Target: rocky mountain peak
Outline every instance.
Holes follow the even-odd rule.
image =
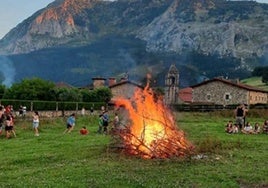
[[[64,0],[58,4],[53,6],[48,7],[45,11],[35,18],[35,24],[32,24],[32,26],[30,30],[30,33],[38,34],[42,34],[49,33],[53,37],[59,38],[65,36],[63,35],[68,35],[77,32],[76,26],[75,25],[74,16],[77,15],[81,14],[82,11],[87,8],[91,8],[95,3],[100,2],[97,0]]]
[[[183,79],[186,85],[194,79],[201,79],[213,76],[223,75],[228,73],[228,77],[240,75],[244,76],[250,72],[255,66],[268,64],[268,40],[267,36],[268,30],[268,5],[250,1],[204,0],[118,0],[114,1],[94,0],[56,0],[45,8],[38,11],[9,32],[0,42],[0,54],[10,56],[16,64],[19,78],[32,76],[33,66],[38,68],[34,71],[39,71],[41,64],[49,72],[40,74],[47,78],[62,81],[62,77],[74,80],[102,75],[120,74],[120,71],[132,72],[132,76],[139,77],[146,74],[144,67],[148,67],[155,70],[160,77],[165,68],[170,66],[171,62],[176,64],[182,72]],[[25,65],[31,64],[31,70],[24,70]],[[51,71],[56,71],[55,64],[58,68],[57,73]],[[136,67],[144,65],[140,70]],[[49,64],[54,68],[47,68]]]
[[[90,8],[92,5],[91,1],[87,0],[64,0],[62,3],[57,6],[47,8],[47,9],[38,16],[35,20],[37,24],[42,24],[43,22],[50,21],[56,21],[64,19],[68,24],[74,26],[74,24],[73,15],[78,14],[84,9],[86,8]]]

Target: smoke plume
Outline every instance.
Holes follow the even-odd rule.
[[[15,75],[16,73],[15,69],[13,65],[13,62],[5,56],[0,56],[0,68],[1,76],[2,74],[4,78],[1,84],[5,85],[5,86],[9,87],[13,84]]]

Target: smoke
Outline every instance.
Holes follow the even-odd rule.
[[[137,66],[137,63],[136,62],[132,57],[130,53],[123,49],[121,49],[120,48],[119,53],[118,55],[120,59],[120,62],[121,66],[123,72],[124,70],[124,77],[126,73],[129,76],[131,76],[131,80],[138,79],[136,76],[137,76],[135,71],[134,71]]]
[[[13,62],[5,56],[0,56],[0,70],[1,78],[3,75],[3,80],[1,84],[5,85],[5,86],[9,87],[13,84],[15,75],[16,73],[15,69],[13,65]]]
[[[124,64],[125,66],[123,67],[126,71],[132,68],[135,68],[137,66],[136,63],[136,62],[126,50],[122,49],[120,49],[119,52],[119,56],[121,60],[123,66]]]

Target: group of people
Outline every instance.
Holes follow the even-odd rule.
[[[225,132],[230,134],[234,133],[238,133],[240,132],[246,134],[258,134],[263,132],[264,133],[268,133],[268,120],[265,120],[263,125],[262,126],[257,122],[256,122],[253,127],[250,122],[247,122],[244,126],[243,124],[241,129],[239,125],[240,124],[235,123],[234,124],[232,120],[228,121],[225,128]]]
[[[14,118],[13,113],[12,106],[9,105],[5,107],[2,105],[0,105],[0,136],[3,132],[4,129],[6,138],[16,137],[16,133],[14,127]],[[99,126],[98,133],[104,134],[108,134],[109,118],[108,112],[103,106],[101,109],[101,113],[99,116]],[[67,118],[66,125],[66,129],[63,134],[67,133],[71,133],[75,127],[76,117],[75,113],[73,113]],[[34,133],[35,136],[39,136],[39,115],[38,111],[34,111],[32,117],[32,126]],[[89,132],[85,125],[79,131],[81,135],[87,135]],[[119,118],[117,114],[116,113],[113,122],[113,127],[117,125],[119,122]]]
[[[239,130],[241,133],[248,134],[252,134],[267,133],[268,135],[268,120],[265,120],[263,124],[261,125],[257,122],[256,122],[253,127],[249,121],[246,122],[246,114],[248,111],[248,110],[244,104],[240,104],[235,110],[235,122],[234,124],[232,120],[228,121],[225,127],[225,132],[230,134],[235,133],[239,133]]]
[[[108,134],[109,132],[108,127],[110,122],[112,122],[112,127],[110,129],[111,132],[113,132],[117,130],[119,126],[120,122],[119,117],[117,112],[116,114],[115,112],[114,117],[112,121],[110,121],[110,118],[107,110],[104,109],[106,108],[102,106],[101,108],[101,112],[99,116],[99,119],[98,124],[99,128],[97,132],[100,134]]]
[[[103,105],[101,108],[101,111],[99,115],[98,124],[98,129],[97,133],[102,134],[109,134],[109,130],[108,129],[110,122],[110,118],[108,112]],[[75,113],[72,113],[67,119],[66,125],[66,129],[63,134],[72,132],[75,126],[76,119],[75,117]],[[113,125],[111,128],[111,130],[116,130],[120,123],[118,114],[116,112],[113,120],[113,122],[112,120]],[[79,131],[81,135],[87,135],[89,132],[85,125]]]
[[[0,107],[0,134],[4,133],[3,132],[3,128],[5,130],[6,138],[10,138],[13,134],[14,137],[16,137],[16,134],[14,128],[14,117],[12,113],[13,109],[11,105],[9,105],[5,107],[2,104]]]
[[[11,105],[7,105],[6,107],[2,105],[0,105],[0,136],[5,130],[5,137],[7,138],[16,137],[16,132],[14,127],[15,125],[14,119],[13,108]],[[39,123],[39,115],[37,111],[35,111],[32,116],[33,120],[33,124],[32,124],[35,135],[35,136],[39,136],[39,129],[38,131]]]

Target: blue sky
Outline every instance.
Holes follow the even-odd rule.
[[[9,31],[22,21],[27,18],[40,9],[45,7],[50,3],[54,1],[55,0],[0,0],[0,39]],[[268,3],[268,0],[256,0],[259,2]]]
[[[1,38],[9,31],[22,21],[30,16],[38,10],[45,7],[50,3],[54,1],[55,0],[0,0],[0,38]]]

